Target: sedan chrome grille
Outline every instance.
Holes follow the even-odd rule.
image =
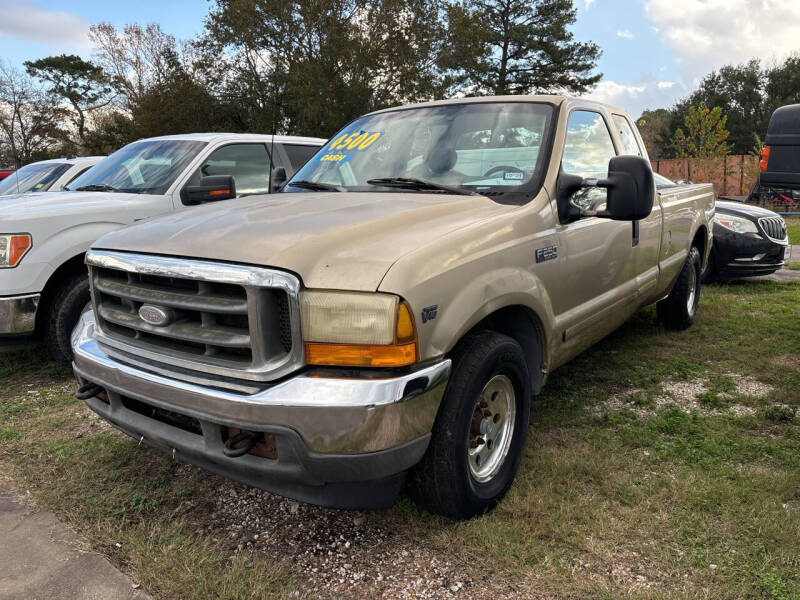
[[[219,384],[219,376],[265,382],[281,377],[302,364],[298,302],[299,280],[290,274],[268,269],[193,260],[100,251],[87,253],[95,313],[99,329],[98,342],[136,357],[137,363],[150,363],[155,371],[163,372],[164,365],[171,365],[176,375],[197,380],[197,372],[206,373],[215,386]]]
[[[762,230],[770,239],[782,242],[787,239],[787,229],[785,221],[781,217],[778,216],[774,217],[763,217],[758,220]]]

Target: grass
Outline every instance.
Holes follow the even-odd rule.
[[[755,281],[703,288],[697,323],[686,332],[667,332],[657,324],[652,307],[641,311],[619,330],[552,375],[534,408],[528,442],[517,479],[505,501],[492,513],[469,522],[454,523],[422,513],[405,496],[392,510],[369,514],[369,527],[403,532],[404,540],[434,548],[441,559],[467,565],[474,581],[506,582],[512,588],[555,598],[800,598],[800,284]],[[209,518],[209,483],[200,471],[181,469],[166,458],[103,428],[68,394],[70,374],[55,370],[35,352],[0,356],[0,464],[43,505],[56,511],[156,598],[194,598],[283,597],[304,580],[289,557],[236,553],[203,530]]]
[[[787,226],[789,240],[791,244],[800,244],[800,216],[786,216],[785,219]]]
[[[156,598],[193,598],[224,599],[288,597],[295,589],[293,576],[281,562],[231,552],[229,546],[197,533],[197,523],[190,516],[196,511],[204,512],[201,478],[182,476],[176,464],[153,452],[136,448],[136,444],[106,427],[72,396],[75,386],[69,372],[43,360],[43,351],[30,351],[0,356],[0,470],[12,473],[16,482],[35,493],[38,504],[53,510],[89,539],[93,547],[126,571]]]

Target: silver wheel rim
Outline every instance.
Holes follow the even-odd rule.
[[[688,314],[692,315],[694,311],[694,307],[696,295],[697,285],[697,276],[696,269],[694,263],[690,263],[689,293],[687,299],[687,306]]]
[[[516,402],[514,386],[507,376],[498,374],[491,378],[484,387],[474,407],[467,450],[470,473],[474,480],[483,484],[495,477],[504,464],[513,436],[515,420]]]

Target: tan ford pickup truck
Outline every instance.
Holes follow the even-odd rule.
[[[710,248],[714,198],[711,185],[656,186],[640,135],[625,111],[585,100],[558,96],[520,96],[452,100],[383,110],[359,118],[342,129],[275,195],[210,205],[159,218],[106,235],[87,254],[93,301],[73,334],[74,369],[81,385],[77,396],[120,430],[178,459],[279,494],[322,505],[355,508],[388,507],[405,484],[422,507],[453,518],[467,518],[493,508],[509,489],[518,468],[529,422],[530,403],[552,371],[619,326],[638,309],[654,302],[664,327],[682,329],[692,325],[698,303],[700,275]]]

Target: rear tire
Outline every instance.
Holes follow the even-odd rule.
[[[657,316],[666,328],[676,330],[686,329],[692,325],[695,319],[701,288],[701,258],[697,247],[692,247],[671,292],[667,298],[657,303]]]
[[[715,252],[714,253],[713,247],[709,255],[706,267],[702,272],[701,281],[702,284],[711,284],[717,281],[717,269]]]
[[[60,364],[69,365],[72,361],[71,334],[85,308],[90,301],[90,294],[87,274],[82,274],[67,280],[58,292],[49,308],[48,325],[46,333],[48,346],[53,357]]]
[[[487,512],[497,505],[511,486],[520,462],[529,422],[531,392],[530,377],[522,348],[510,337],[490,331],[481,331],[470,335],[460,342],[452,354],[453,365],[449,382],[433,428],[430,444],[422,461],[411,471],[410,492],[416,502],[431,512],[455,519],[466,519]]]

